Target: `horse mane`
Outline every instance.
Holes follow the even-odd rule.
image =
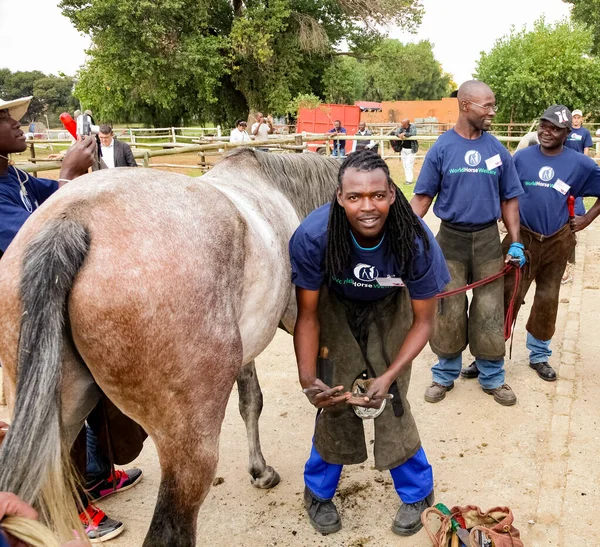
[[[305,218],[309,213],[331,200],[338,183],[339,161],[316,154],[311,153],[301,154],[284,154],[264,152],[247,148],[238,148],[226,156],[223,161],[243,162],[246,166],[248,161],[256,160],[267,182],[281,191],[289,200],[301,219]]]

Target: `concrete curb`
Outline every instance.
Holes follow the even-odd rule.
[[[537,516],[538,522],[546,524],[548,545],[565,545],[561,526],[557,523],[558,515],[563,514],[563,509],[568,475],[569,451],[568,444],[571,425],[571,416],[577,371],[576,364],[579,359],[579,329],[587,239],[585,232],[580,232],[578,236],[577,259],[574,269],[565,328],[562,342],[560,346],[560,359],[557,371],[558,377],[555,394],[553,400],[549,433],[549,441],[546,445],[547,449],[541,471],[541,486],[538,499]]]

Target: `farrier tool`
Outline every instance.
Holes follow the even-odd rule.
[[[461,527],[455,518],[453,518],[450,510],[443,503],[439,503],[433,506],[446,516],[451,516],[451,527],[453,531],[458,537],[462,543],[466,547],[470,547],[469,538],[469,533],[466,529]]]

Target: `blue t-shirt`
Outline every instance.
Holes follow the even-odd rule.
[[[564,145],[578,152],[583,153],[585,148],[589,148],[593,146],[592,138],[590,133],[584,126],[579,128],[573,128]],[[578,216],[583,216],[586,212],[584,203],[582,198],[577,198],[575,202],[575,214]]]
[[[333,143],[334,147],[338,146],[337,147],[345,150],[347,140],[339,140],[337,141],[333,141]],[[347,134],[347,132],[346,128],[342,127],[340,127],[339,132],[343,134]],[[335,133],[337,132],[335,128],[333,128],[328,131],[330,133]]]
[[[331,289],[346,298],[363,301],[376,301],[399,289],[402,285],[406,286],[412,299],[428,299],[443,291],[444,287],[449,283],[450,277],[442,251],[425,223],[421,220],[429,239],[430,248],[426,251],[420,238],[416,243],[413,262],[408,269],[410,273],[400,280],[398,263],[388,250],[389,241],[385,234],[378,246],[370,249],[364,249],[353,240],[351,265],[339,276],[334,277],[331,281]],[[292,282],[298,287],[309,290],[318,290],[325,282],[325,258],[327,243],[327,232],[330,204],[326,204],[309,214],[293,235],[289,244],[292,269]]]
[[[465,226],[476,226],[490,223],[500,218],[501,214],[500,202],[516,197],[523,192],[510,153],[496,138],[485,132],[477,139],[465,139],[451,129],[439,137],[426,156],[415,187],[414,193],[433,197],[438,196],[434,206],[434,213],[441,219],[448,222]]]
[[[54,180],[36,178],[28,174],[28,180],[25,184],[26,196],[22,193],[15,169],[11,165],[6,176],[0,176],[0,251],[4,253],[21,227],[32,213],[36,209],[52,194],[58,189],[58,182]],[[26,175],[22,170],[18,175],[25,181]]]
[[[514,162],[525,192],[519,199],[520,217],[521,223],[531,230],[545,236],[550,236],[562,228],[569,221],[569,215],[567,202],[568,196],[581,197],[589,196],[600,197],[600,167],[591,158],[565,147],[558,156],[544,156],[539,145],[529,147],[515,153]]]
[[[584,126],[579,128],[573,128],[567,138],[566,142],[564,143],[566,147],[570,148],[578,152],[583,153],[585,148],[590,148],[593,144],[592,138],[590,132]]]

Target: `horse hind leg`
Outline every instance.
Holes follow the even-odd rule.
[[[256,362],[252,361],[242,367],[237,377],[237,382],[239,398],[239,409],[246,426],[249,451],[249,472],[251,476],[251,482],[255,487],[265,489],[274,488],[280,481],[280,476],[271,466],[267,466],[261,449],[258,424],[263,405],[263,398],[255,367]]]
[[[168,411],[171,419],[155,427],[149,427],[149,432],[156,445],[161,467],[161,479],[157,501],[150,527],[142,547],[192,547],[196,545],[196,528],[199,509],[209,491],[217,469],[219,437],[229,391],[224,390],[220,397],[209,402],[194,400],[171,405]],[[194,416],[193,420],[188,418]]]

